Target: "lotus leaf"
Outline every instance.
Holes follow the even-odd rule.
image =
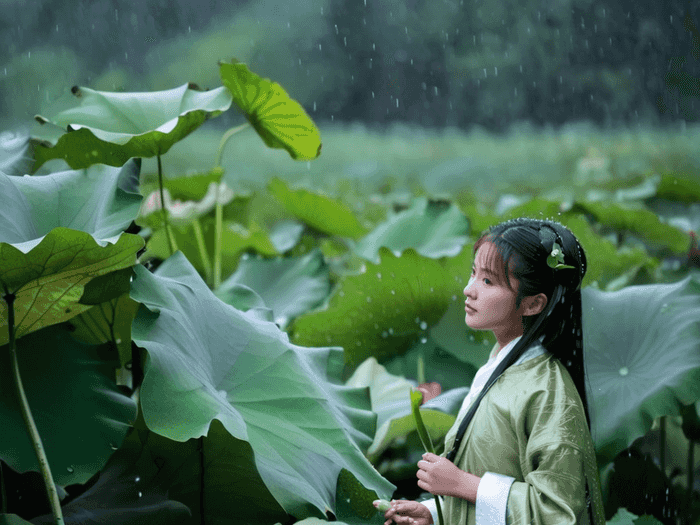
[[[85,168],[98,163],[121,167],[131,157],[151,157],[165,154],[173,144],[190,134],[208,119],[216,116],[231,106],[231,95],[224,86],[210,91],[200,91],[185,84],[179,87],[165,91],[136,93],[117,93],[96,91],[85,87],[74,87],[72,92],[82,100],[80,106],[63,111],[51,121],[60,127],[67,127],[68,132],[60,137],[54,146],[47,147],[38,141],[35,146],[35,170],[50,159],[64,159],[72,169]]]
[[[377,430],[372,444],[367,453],[369,461],[375,462],[384,451],[399,437],[403,437],[416,430],[416,424],[412,414],[409,393],[415,384],[400,376],[391,374],[371,356],[363,362],[346,382],[346,386],[358,388],[363,387],[369,387],[373,411],[377,413]],[[437,443],[444,436],[455,421],[455,416],[443,413],[434,409],[422,410],[423,420]]]
[[[152,431],[176,441],[207,435],[214,419],[218,419],[233,437],[249,442],[254,452],[257,469],[266,486],[285,511],[300,518],[310,504],[322,513],[335,507],[336,481],[341,468],[347,468],[367,487],[385,496],[394,488],[377,474],[358,448],[368,445],[374,432],[374,415],[370,412],[365,392],[337,385],[342,365],[342,351],[329,348],[303,348],[290,344],[286,334],[275,325],[235,309],[216,298],[181,253],[176,253],[162,264],[154,275],[138,266],[130,297],[142,304],[132,327],[134,341],[148,351],[140,397],[145,422]]]
[[[29,522],[14,514],[0,514],[0,525],[33,525]]]
[[[172,471],[158,466],[155,462],[151,450],[139,440],[138,433],[132,430],[124,440],[123,444],[110,458],[95,483],[79,496],[62,507],[66,525],[95,525],[111,523],[118,523],[122,525],[140,525],[146,523],[150,525],[168,525],[174,523],[188,523],[191,513],[187,506],[178,501],[174,501],[169,493]],[[53,525],[55,521],[52,515],[44,515],[31,519],[35,525]]]
[[[243,257],[235,273],[226,280],[214,293],[227,304],[233,304],[229,298],[233,286],[240,284],[246,285],[256,291],[264,302],[265,306],[271,309],[276,323],[283,329],[291,319],[309,311],[323,302],[330,292],[329,270],[320,251],[315,250],[305,256],[294,258],[282,258],[268,259]]]
[[[583,316],[585,356],[590,387],[589,401],[592,421],[592,433],[601,467],[614,459],[618,453],[629,446],[634,440],[648,432],[654,419],[663,415],[679,415],[680,405],[693,403],[700,399],[700,339],[697,332],[700,315],[700,285],[690,276],[678,283],[637,286],[631,286],[615,292],[602,292],[589,287],[583,290]]]
[[[32,155],[31,145],[27,134],[5,131],[0,134],[0,172],[10,175],[21,175],[27,173],[31,167],[32,161],[31,157]]]
[[[0,212],[0,287],[4,293],[14,293],[16,298],[14,302],[17,338],[45,326],[67,320],[89,309],[91,305],[79,304],[85,285],[95,277],[131,266],[136,262],[136,253],[144,244],[139,236],[121,233],[135,217],[141,197],[137,192],[139,163],[132,161],[120,169],[98,165],[86,171],[67,171],[41,177],[9,177],[0,173],[0,193],[10,197]],[[7,304],[0,300],[0,344],[8,343]]]
[[[655,213],[646,209],[624,207],[618,204],[607,202],[584,202],[576,204],[575,208],[593,217],[596,222],[623,232],[629,232],[639,237],[646,243],[655,248],[663,247],[678,255],[683,255],[687,253],[691,243],[690,235],[675,227],[661,222]]]
[[[65,326],[55,325],[28,335],[16,341],[20,371],[28,400],[40,435],[44,437],[44,445],[54,479],[59,484],[83,483],[102,467],[113,452],[119,446],[136,414],[136,404],[132,399],[120,393],[114,381],[115,368],[119,366],[118,353],[106,346],[86,345],[73,339]],[[17,471],[38,470],[37,459],[27,433],[13,385],[8,347],[0,347],[0,400],[0,417],[3,439],[0,443],[0,457]]]
[[[372,502],[378,498],[376,492],[366,489],[353,475],[349,470],[342,469],[339,475],[337,485],[336,509],[335,516],[337,520],[332,523],[345,523],[349,525],[383,525],[384,521],[383,514],[378,513]]]
[[[304,229],[304,225],[294,221],[280,221],[273,226],[270,232],[270,239],[278,253],[284,253],[292,249],[299,241]]]
[[[663,174],[657,188],[656,196],[663,199],[688,203],[697,203],[700,199],[700,185],[697,180],[697,176],[683,175],[679,176],[675,174]]]
[[[435,258],[457,255],[468,240],[469,222],[456,205],[441,201],[430,201],[426,198],[417,198],[409,209],[398,213],[376,228],[359,242],[354,251],[358,255],[377,264],[379,247],[387,247],[396,253],[412,247],[424,257]]]
[[[364,234],[365,230],[350,209],[344,204],[327,196],[309,191],[304,189],[292,190],[281,180],[275,178],[269,182],[268,189],[271,194],[278,199],[287,211],[303,222],[315,229],[330,235],[336,235],[341,237],[358,238]]]
[[[404,352],[442,317],[454,292],[448,277],[439,262],[419,255],[413,250],[408,250],[398,257],[386,248],[382,248],[379,253],[381,262],[377,264],[367,263],[365,271],[359,275],[343,277],[330,299],[326,309],[302,315],[296,319],[292,327],[294,343],[312,346],[327,344],[342,346],[345,350],[345,359],[350,366],[356,367],[368,357],[374,356],[381,360]]]
[[[233,100],[268,147],[285,149],[294,160],[312,160],[320,155],[322,145],[318,129],[300,104],[291,98],[283,88],[277,83],[261,77],[249,70],[245,64],[235,61],[231,63],[220,63],[220,74],[222,82],[230,91]]]

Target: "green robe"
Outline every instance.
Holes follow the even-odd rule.
[[[594,449],[580,397],[568,372],[562,364],[548,352],[507,369],[484,397],[466,431],[454,462],[460,469],[481,477],[487,472],[497,473],[515,478],[508,495],[506,520],[508,524],[559,525],[573,525],[588,524],[585,490],[587,481],[593,508],[593,525],[605,525],[604,515]],[[443,515],[447,525],[475,525],[475,505],[461,498],[443,497]],[[460,421],[458,420],[446,436],[444,456],[451,450]]]

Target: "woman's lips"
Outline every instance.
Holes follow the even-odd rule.
[[[470,305],[466,303],[465,304],[465,311],[472,313],[476,312],[476,310]]]

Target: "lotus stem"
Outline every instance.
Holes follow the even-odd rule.
[[[423,421],[421,416],[419,407],[423,397],[422,392],[415,390],[409,392],[412,410],[418,433],[420,439],[426,452],[435,454],[435,450],[431,439]],[[444,520],[438,495],[434,495],[439,523],[434,525],[444,525]]]
[[[665,456],[666,440],[666,416],[661,416],[659,423],[660,427],[659,440],[659,452],[660,468],[662,472],[666,475],[666,460]]]
[[[694,453],[695,441],[690,438],[689,442],[687,468],[687,481],[686,504],[686,518],[685,523],[689,524],[691,523],[692,507],[694,479],[694,470],[695,466],[694,457]]]
[[[164,195],[163,177],[161,156],[158,153],[157,157],[158,177],[161,206],[162,215],[170,252],[171,256],[178,248],[168,221],[168,213],[166,209]]]
[[[9,345],[14,383],[23,418],[36,454],[42,476],[43,476],[52,513],[57,525],[64,525],[64,521],[60,502],[47,457],[37,428],[32,415],[22,382],[18,364],[15,334],[14,304],[15,294],[6,293],[3,297],[8,306],[8,317]]]
[[[201,260],[204,267],[206,281],[211,285],[212,270],[211,263],[209,259],[199,218],[196,218],[192,224]]]
[[[215,166],[217,167],[221,166],[221,162],[224,148],[232,136],[245,129],[251,125],[247,122],[243,124],[235,127],[233,127],[226,131],[222,137],[217,153]]]

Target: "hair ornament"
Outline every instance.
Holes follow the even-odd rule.
[[[551,253],[547,258],[547,265],[554,270],[569,269],[575,269],[575,267],[564,263],[564,254],[560,245],[556,242],[558,237],[557,233],[549,226],[544,225],[539,228],[540,243]]]

